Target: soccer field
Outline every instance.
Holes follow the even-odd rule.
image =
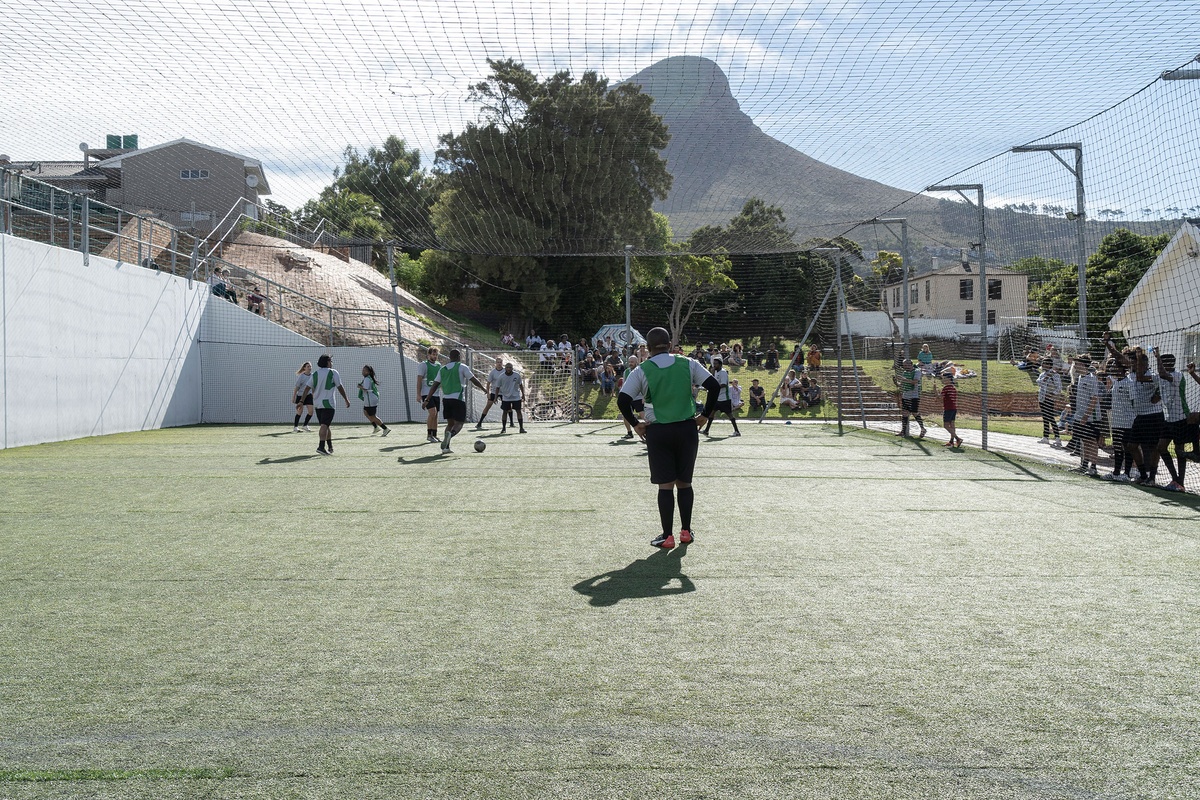
[[[1197,500],[1107,484],[998,455],[817,426],[742,424],[743,437],[702,441],[696,480],[696,544],[667,553],[648,547],[659,525],[642,445],[619,440],[620,424],[534,425],[526,436],[486,431],[487,451],[477,455],[465,430],[449,457],[423,441],[424,426],[399,426],[384,440],[360,425],[335,425],[336,456],[315,455],[316,436],[263,427],[176,428],[0,451],[0,558],[5,586],[0,603],[0,797],[309,798],[487,797],[492,798],[1167,798],[1200,796],[1200,610]]]

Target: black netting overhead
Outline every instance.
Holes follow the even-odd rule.
[[[1076,199],[1071,175],[1046,155],[1000,156],[1013,147],[1058,135],[1083,145],[1090,239],[1098,242],[1111,223],[1195,217],[1198,82],[1159,80],[1160,73],[1186,66],[1200,49],[1200,1],[1146,0],[1139,2],[938,2],[910,0],[858,3],[460,2],[363,3],[268,0],[236,4],[10,0],[0,38],[0,150],[34,177],[56,178],[80,166],[79,142],[89,143],[88,170],[123,168],[126,185],[102,200],[134,210],[161,210],[184,222],[226,215],[221,198],[180,200],[179,188],[217,179],[175,158],[158,187],[136,193],[129,175],[154,161],[120,157],[185,140],[245,159],[257,181],[247,196],[301,229],[325,224],[341,236],[366,242],[394,241],[407,250],[524,257],[666,252],[678,247],[748,253],[790,252],[842,234],[869,250],[878,237],[861,224],[883,215],[909,218],[913,249],[965,247],[975,240],[972,212],[952,196],[916,194],[934,183],[983,183],[987,205],[997,210],[995,250],[1001,258],[1025,256],[1032,236],[1059,240],[1052,228]],[[776,214],[767,219],[744,213],[755,200]]]

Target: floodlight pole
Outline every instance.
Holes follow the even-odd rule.
[[[843,301],[841,275],[841,248],[835,247],[813,248],[810,252],[819,253],[835,253],[835,285],[837,293],[836,297],[835,316],[836,350],[838,382],[837,391],[837,423],[839,436],[843,434],[843,422],[842,407],[844,378],[842,371],[841,313]]]
[[[970,205],[976,206],[979,212],[980,236],[978,245],[979,253],[980,322],[981,336],[980,367],[981,387],[981,448],[987,450],[988,444],[988,358],[987,351],[988,343],[986,257],[986,211],[982,184],[960,184],[956,185],[936,185],[925,188],[927,192],[956,192]],[[974,202],[964,192],[976,192],[976,198]]]
[[[407,370],[405,365],[403,347],[403,337],[401,333],[400,318],[398,310],[397,283],[395,269],[395,246],[392,242],[387,247],[387,255],[392,295],[393,309],[396,333],[396,343],[400,364],[403,396],[406,398],[404,403],[407,421],[411,423],[413,421],[408,389]]]
[[[1086,352],[1089,347],[1086,289],[1085,199],[1083,177],[1083,156],[1081,143],[1061,143],[1057,144],[1015,146],[1010,151],[1015,153],[1048,152],[1073,174],[1076,184],[1076,210],[1075,214],[1077,254],[1079,337],[1082,343],[1081,350]],[[1059,154],[1059,150],[1074,150],[1075,158],[1073,167]]]
[[[904,296],[903,305],[903,327],[902,334],[904,358],[910,358],[910,331],[909,327],[910,313],[910,262],[908,250],[908,227],[906,218],[891,218],[887,219],[877,219],[872,221],[888,226],[898,223],[901,227],[901,251],[903,291]]]
[[[625,344],[626,347],[632,349],[633,339],[631,321],[631,254],[634,246],[626,244],[624,248],[625,288],[625,331],[626,329]]]

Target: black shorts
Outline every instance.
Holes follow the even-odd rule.
[[[518,399],[519,400],[501,400],[501,407],[502,411],[508,411],[513,410],[520,411],[522,406],[522,401]]]
[[[943,424],[946,424],[955,422],[957,414],[957,409],[951,409],[949,410],[943,410]]]
[[[310,393],[301,398],[297,395],[294,401],[294,405],[312,405],[313,401],[313,397],[311,393]]]
[[[424,398],[427,409],[437,412],[440,408],[441,397],[428,397]]]
[[[1187,429],[1188,427],[1186,419],[1173,422],[1164,422],[1162,430],[1160,434],[1160,441],[1167,440],[1178,446],[1180,446],[1189,440]]]
[[[466,422],[466,402],[460,399],[448,398],[442,398],[442,408],[443,416],[447,420]]]
[[[363,409],[365,415],[370,416],[376,416],[377,406],[364,406]]]
[[[1135,417],[1127,442],[1134,445],[1145,446],[1156,446],[1161,437],[1164,424],[1163,416],[1159,414],[1148,414]]]
[[[1098,441],[1100,434],[1100,430],[1099,426],[1096,422],[1086,421],[1079,421],[1072,424],[1072,429],[1073,435],[1083,440],[1090,441]]]
[[[488,402],[491,403],[499,402],[503,402],[501,396],[499,392],[491,392],[488,396]]]
[[[665,424],[653,423],[646,427],[646,439],[651,483],[662,484],[677,481],[688,483],[692,481],[696,457],[698,452],[699,432],[694,419]]]
[[[315,412],[318,420],[321,425],[330,425],[334,419],[335,409],[329,408],[316,408]]]
[[[716,404],[716,413],[724,413],[728,415],[732,415],[733,411],[731,400],[718,400]]]
[[[902,398],[901,405],[902,410],[907,411],[915,415],[919,413],[920,397],[916,398]]]

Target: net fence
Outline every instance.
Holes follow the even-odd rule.
[[[1191,414],[1200,402],[1186,366],[1200,359],[1200,79],[1200,4],[1193,2],[749,3],[409,3],[401,10],[364,3],[263,2],[245,6],[15,1],[2,35],[0,142],[5,232],[212,283],[218,273],[238,305],[325,347],[392,347],[418,361],[430,344],[469,351],[475,371],[486,375],[496,354],[515,360],[543,417],[615,416],[604,374],[604,326],[667,327],[688,355],[724,356],[747,396],[754,380],[765,389],[768,419],[839,419],[898,426],[906,356],[925,370],[920,402],[940,413],[942,372],[953,371],[963,429],[1038,435],[1047,404],[1037,379],[1047,356],[1063,387],[1051,400],[1057,423],[1074,414],[1075,355],[1088,353],[1106,389],[1120,360],[1103,342],[1176,356],[1173,384]],[[555,339],[553,357],[528,344]],[[797,345],[805,356],[787,376]]]

